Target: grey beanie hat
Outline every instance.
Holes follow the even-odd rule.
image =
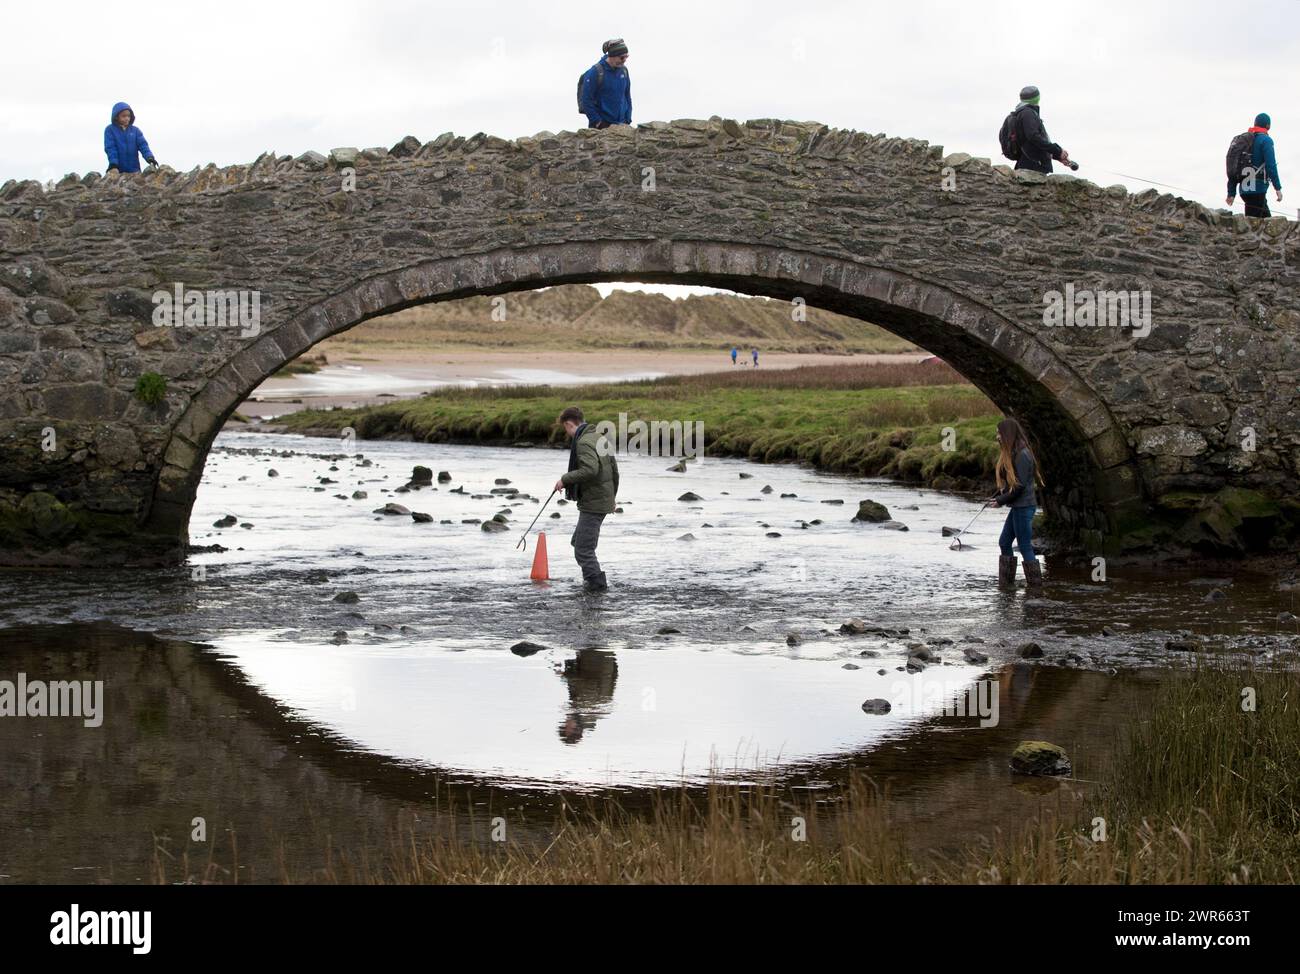
[[[602,46],[603,53],[609,56],[623,56],[629,53],[627,45],[622,38],[616,38],[605,42]]]
[[[1021,89],[1020,96],[1020,100],[1027,102],[1040,97],[1040,91],[1036,86],[1030,85]]]

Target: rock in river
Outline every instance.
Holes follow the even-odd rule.
[[[679,497],[678,500],[690,502],[703,500],[700,496],[692,492],[688,491]]]
[[[1072,766],[1067,754],[1061,747],[1047,742],[1039,741],[1024,741],[1019,744],[1011,756],[1010,766],[1013,773],[1026,775],[1047,776],[1071,776]]]
[[[501,522],[494,520],[483,521],[481,526],[481,530],[488,533],[496,533],[508,531],[508,526]]]
[[[873,715],[884,715],[890,713],[892,707],[888,700],[880,699],[869,699],[862,704],[862,709],[865,713]]]
[[[860,522],[881,523],[890,521],[891,517],[887,508],[883,505],[868,499],[860,501],[858,510],[853,519],[854,522]]]
[[[383,508],[377,509],[372,513],[387,515],[410,515],[411,511],[403,505],[393,502],[389,502]]]

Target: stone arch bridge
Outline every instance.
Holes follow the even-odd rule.
[[[946,359],[1031,432],[1050,486],[1044,503],[1052,520],[1089,551],[1245,550],[1294,529],[1300,492],[1300,229],[1284,219],[1256,222],[1152,191],[1134,195],[1065,175],[1024,174],[918,141],[776,120],[735,121],[713,118],[506,140],[484,135],[403,141],[388,149],[261,157],[249,165],[109,177],[69,175],[53,186],[11,181],[0,187],[0,564],[142,564],[184,557],[190,509],[208,451],[226,416],[265,378],[317,342],[371,317],[425,302],[568,283],[629,280],[716,286],[810,304],[875,322]],[[257,328],[159,326],[153,295],[182,288],[258,294]],[[1088,298],[1100,291],[1132,295],[1127,319],[1087,327]],[[133,391],[145,372],[166,378],[165,397],[150,405]]]

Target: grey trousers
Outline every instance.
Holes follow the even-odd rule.
[[[601,527],[606,515],[601,513],[579,512],[578,522],[571,540],[575,553],[575,558],[582,571],[585,581],[601,574],[601,568],[596,553]]]

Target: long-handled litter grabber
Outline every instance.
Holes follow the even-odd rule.
[[[975,521],[989,506],[990,502],[986,502],[971,520],[966,529],[958,532],[954,539],[954,543],[949,546],[950,550],[960,550],[965,547],[974,547],[962,545],[961,536],[967,533],[973,525]]]
[[[521,549],[526,551],[526,540],[528,535],[536,524],[545,510],[550,501],[556,494],[558,490],[552,490],[551,494],[543,505],[538,514],[520,539],[516,546],[517,550]]]

